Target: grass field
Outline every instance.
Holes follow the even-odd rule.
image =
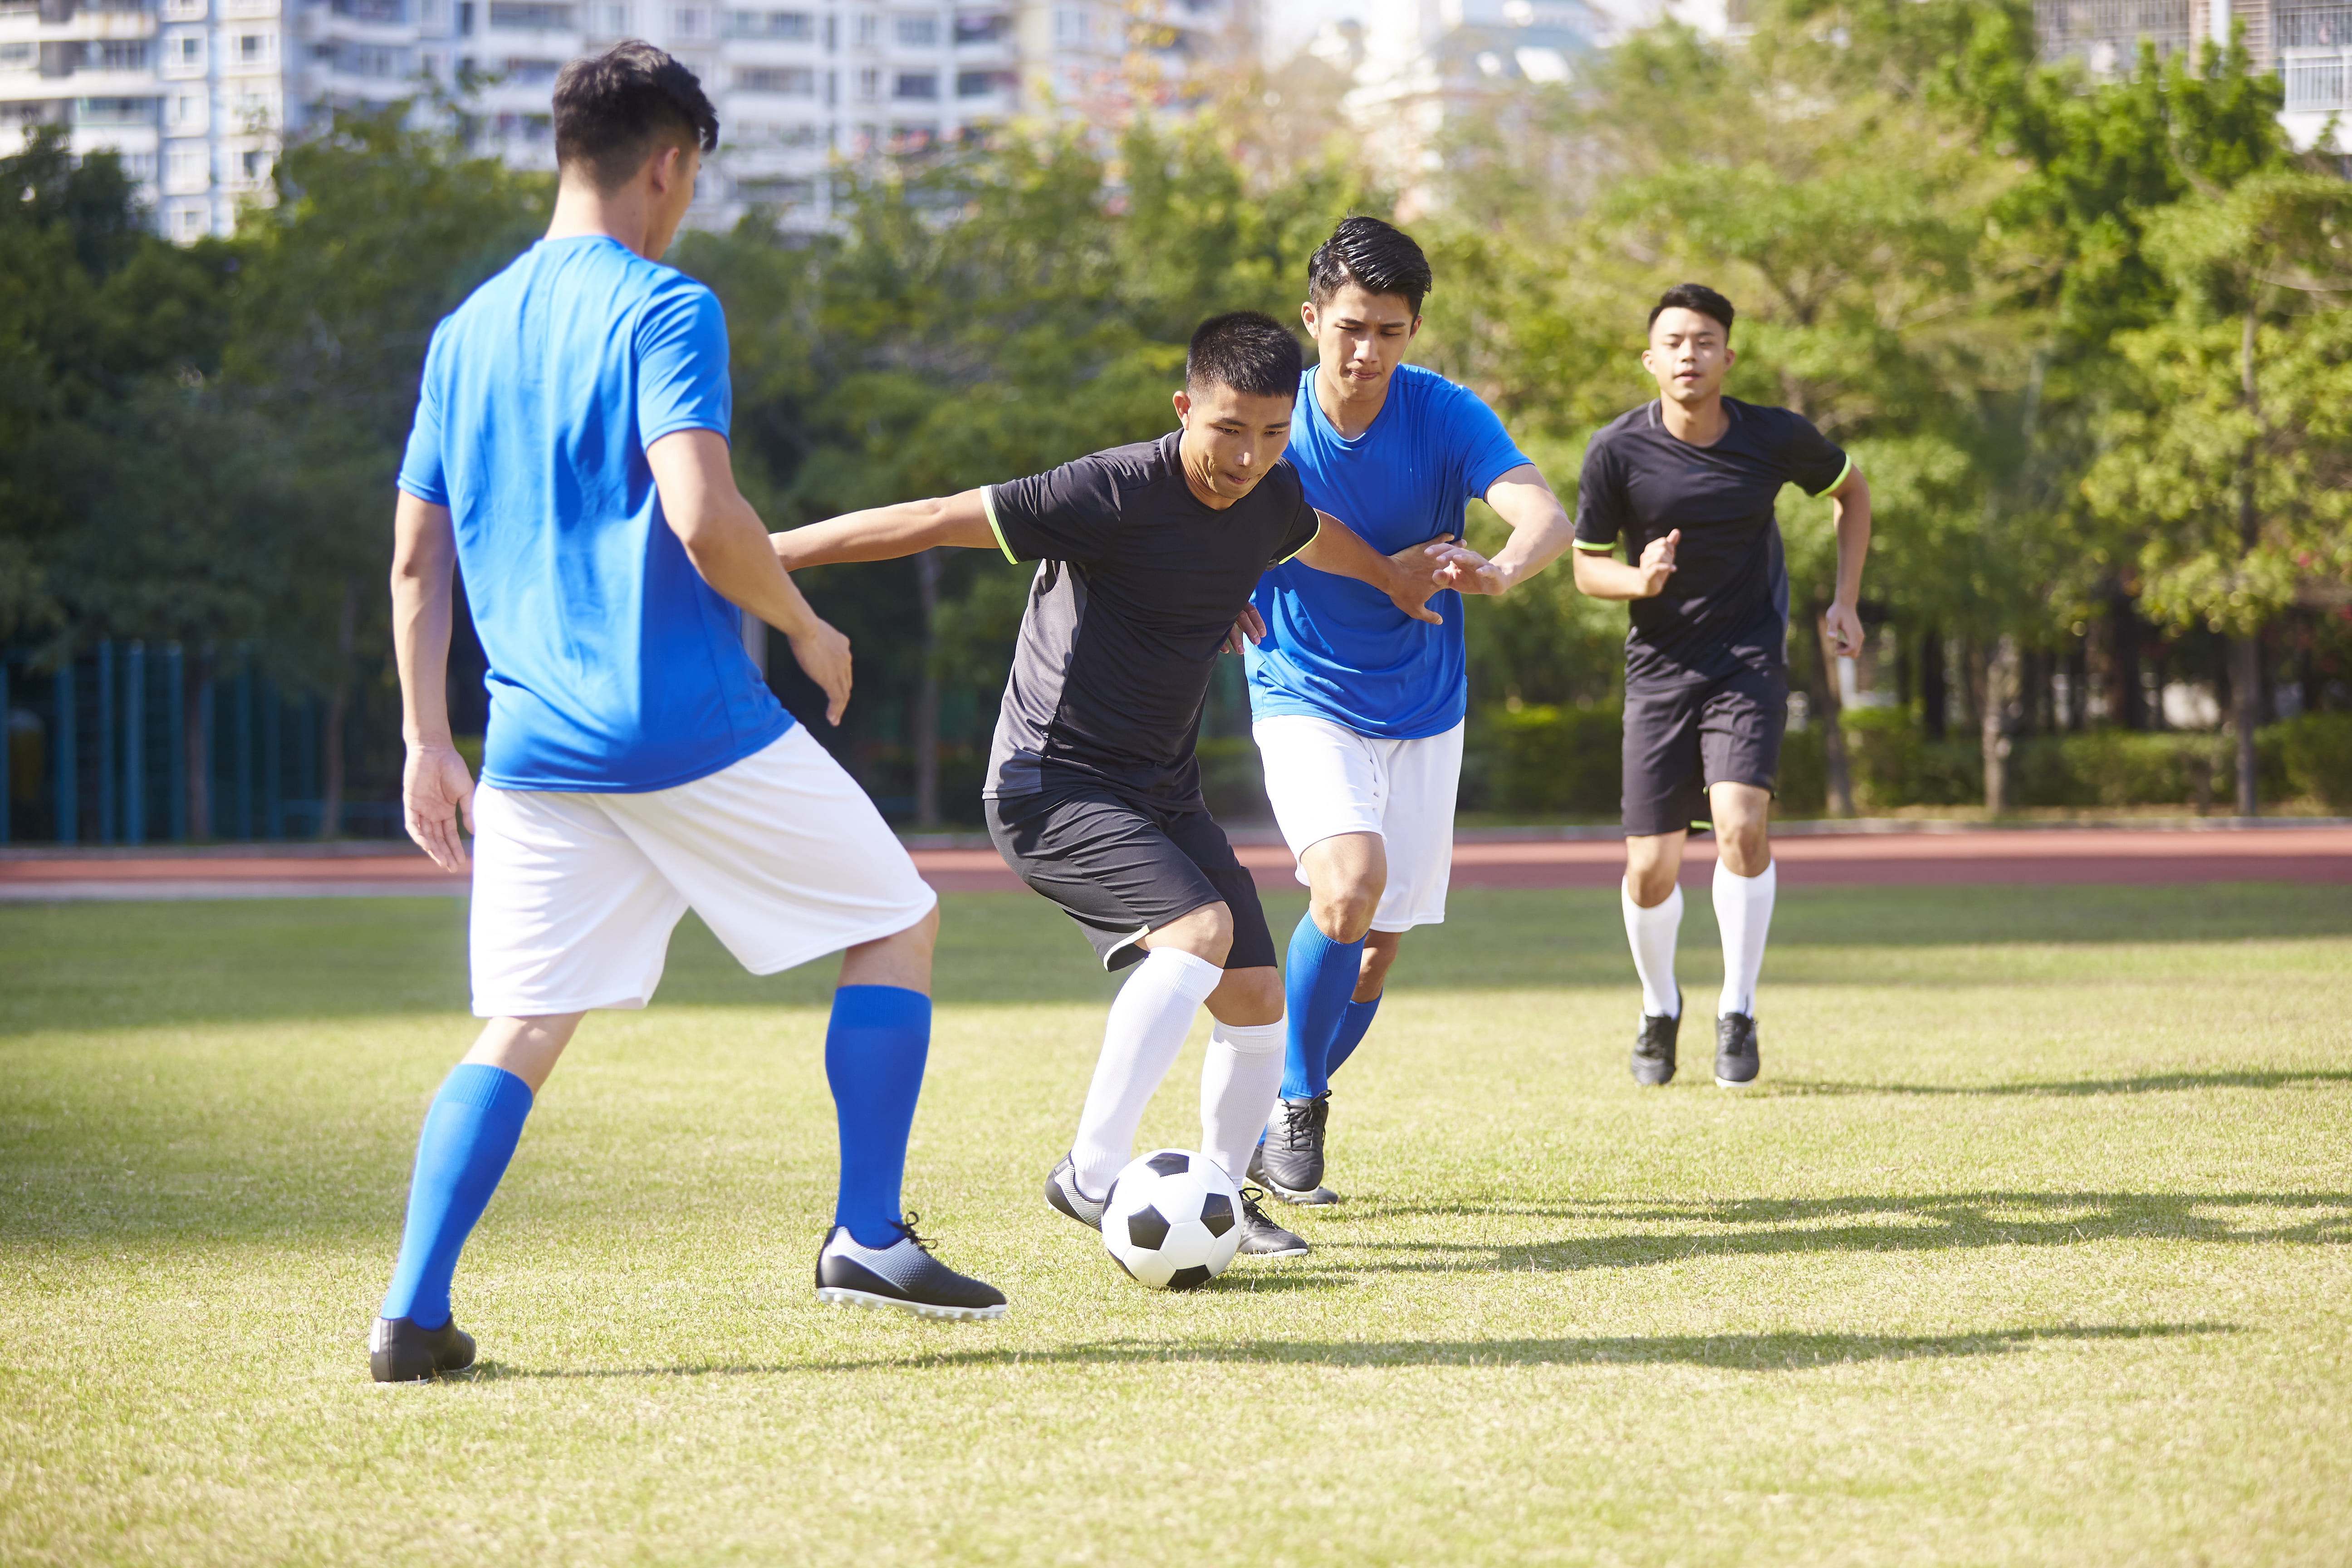
[[[551,1085],[457,1279],[457,1309],[484,1354],[471,1376],[389,1390],[367,1382],[363,1336],[391,1260],[417,1117],[464,1044],[462,909],[444,900],[0,908],[0,1563],[2352,1563],[2352,905],[2344,889],[1785,890],[1761,1004],[1765,1082],[1735,1097],[1698,1070],[1665,1091],[1635,1091],[1623,1066],[1635,1003],[1611,893],[1472,892],[1409,946],[1389,1004],[1335,1102],[1334,1179],[1349,1201],[1298,1222],[1318,1249],[1178,1297],[1142,1292],[1036,1194],[1083,1095],[1108,988],[1061,918],[1025,894],[950,899],[933,1066],[916,1133],[908,1194],[950,1260],[1005,1288],[1014,1312],[997,1326],[933,1325],[819,1307],[808,1274],[830,1201],[832,1132],[819,1057],[826,973],[749,981],[690,923],[656,1008],[593,1019]],[[1197,1043],[1152,1110],[1147,1138],[1192,1145]],[[1685,928],[1685,983],[1700,1014],[1716,974],[1704,897]]]

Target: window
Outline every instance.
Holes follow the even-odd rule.
[[[264,32],[247,32],[234,35],[231,40],[231,62],[239,68],[265,68],[273,63],[276,57],[276,34]]]
[[[163,41],[163,73],[173,76],[202,75],[205,67],[205,41],[203,33],[191,32],[169,36]]]
[[[180,90],[170,94],[164,100],[163,119],[167,130],[182,132],[202,132],[208,119],[206,96],[202,90]]]
[[[813,41],[815,35],[814,16],[802,12],[770,12],[733,11],[727,14],[730,34],[736,38],[798,42]]]
[[[561,62],[553,59],[509,57],[500,66],[501,74],[507,83],[531,85],[552,82],[560,70]]]
[[[147,44],[143,40],[131,42],[107,41],[88,43],[84,47],[83,69],[101,71],[142,71],[148,68]]]
[[[856,46],[862,48],[872,48],[878,46],[880,19],[873,15],[862,15],[855,17],[854,38]]]
[[[160,14],[164,21],[202,21],[207,13],[205,0],[162,0]]]
[[[79,98],[74,103],[72,120],[75,124],[89,126],[127,126],[153,124],[157,100],[148,98]]]
[[[421,26],[428,31],[437,33],[446,30],[448,17],[446,0],[420,0],[418,16]]]
[[[1056,43],[1083,45],[1090,39],[1092,17],[1083,10],[1060,6],[1055,13],[1055,35]]]
[[[172,238],[181,243],[191,243],[204,237],[206,230],[206,211],[202,205],[173,205],[168,216],[168,227]]]
[[[898,44],[902,47],[919,48],[936,47],[940,39],[937,19],[931,16],[901,16],[896,19],[895,34]]]
[[[238,168],[244,181],[250,184],[258,184],[268,180],[272,167],[274,154],[265,150],[247,150],[238,154]]]
[[[175,193],[199,193],[208,188],[210,182],[207,152],[204,144],[174,144],[167,153],[164,164],[164,183],[167,190]]]
[[[39,48],[37,43],[26,41],[0,43],[0,72],[29,72],[37,70],[39,63]]]
[[[969,70],[957,73],[957,97],[966,99],[984,96],[1000,91],[1012,91],[1018,82],[1016,74],[1008,70]]]
[[[933,100],[939,98],[939,76],[932,72],[900,72],[896,75],[892,95],[896,100]]]
[[[803,68],[739,68],[734,74],[734,86],[738,90],[809,97],[814,96],[815,82],[814,70]]]
[[[279,93],[270,89],[247,89],[239,91],[231,108],[231,122],[236,127],[251,131],[266,130],[279,124],[281,106]]]
[[[738,182],[735,194],[744,201],[755,204],[793,205],[805,205],[814,200],[815,195],[814,181],[805,178],[764,177]]]
[[[710,13],[702,7],[675,7],[671,13],[671,33],[674,39],[695,41],[705,40],[710,37]]]
[[[874,100],[880,97],[882,74],[879,69],[872,68],[863,68],[856,72],[857,97],[862,100]]]
[[[331,0],[331,14],[359,21],[383,24],[401,24],[407,20],[405,0]]]
[[[491,26],[527,30],[570,30],[573,25],[573,8],[568,5],[546,3],[542,0],[489,0],[488,23]]]
[[[1003,39],[1010,33],[1012,17],[1001,13],[958,12],[954,26],[954,41],[959,46],[984,45]]]
[[[630,9],[625,4],[600,4],[594,9],[597,26],[604,33],[614,36],[625,36],[631,31]]]

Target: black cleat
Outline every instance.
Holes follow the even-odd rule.
[[[376,1383],[425,1382],[442,1373],[464,1369],[474,1363],[476,1342],[456,1327],[453,1317],[437,1329],[425,1330],[409,1319],[376,1319],[373,1326],[370,1342],[370,1369]]]
[[[1677,991],[1677,1012],[1673,1017],[1643,1014],[1632,1057],[1632,1074],[1637,1085],[1654,1087],[1668,1084],[1675,1075],[1677,1042],[1682,994]]]
[[[1279,1099],[1250,1173],[1264,1182],[1269,1192],[1286,1201],[1301,1204],[1320,1187],[1324,1166],[1324,1145],[1330,1100],[1328,1091],[1308,1099]]]
[[[1324,1206],[1339,1203],[1341,1196],[1327,1185],[1319,1185],[1305,1194],[1295,1194],[1277,1190],[1265,1172],[1263,1143],[1254,1149],[1247,1165],[1246,1177],[1265,1188],[1268,1195],[1288,1204],[1300,1206]]]
[[[1045,1199],[1054,1208],[1078,1222],[1098,1231],[1108,1198],[1091,1198],[1083,1194],[1077,1184],[1073,1161],[1066,1154],[1050,1173],[1045,1190]]]
[[[1311,1250],[1306,1239],[1269,1220],[1259,1201],[1264,1194],[1255,1187],[1242,1187],[1241,1238],[1236,1255],[1273,1258],[1304,1257]]]
[[[1716,1084],[1727,1089],[1744,1087],[1755,1079],[1761,1065],[1756,1022],[1750,1014],[1729,1014],[1717,1016],[1717,1047],[1716,1061]]]
[[[816,1289],[820,1300],[834,1305],[897,1309],[920,1317],[971,1321],[998,1319],[1007,1311],[1003,1294],[982,1281],[955,1272],[930,1255],[928,1243],[912,1229],[918,1216],[910,1213],[899,1225],[900,1238],[885,1248],[869,1248],[857,1242],[845,1226],[833,1226],[820,1252],[816,1268]]]

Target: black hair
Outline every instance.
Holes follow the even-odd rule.
[[[1258,311],[1236,311],[1210,318],[1197,328],[1188,345],[1184,380],[1188,390],[1220,384],[1250,395],[1295,397],[1304,368],[1303,352],[1294,332],[1272,318]]]
[[[707,154],[718,146],[719,121],[696,75],[668,54],[642,40],[625,40],[603,54],[572,59],[559,73],[553,91],[553,130],[559,164],[583,169],[601,190],[611,190],[630,181],[658,145],[698,146]]]
[[[1703,284],[1685,283],[1675,286],[1664,292],[1649,314],[1648,323],[1654,326],[1658,317],[1667,310],[1679,308],[1691,310],[1715,320],[1724,330],[1727,341],[1732,329],[1736,310],[1730,301],[1717,291]]]
[[[1419,245],[1403,232],[1377,218],[1355,215],[1341,221],[1328,240],[1315,251],[1308,264],[1309,299],[1318,306],[1326,303],[1350,280],[1374,294],[1403,297],[1416,319],[1433,281],[1430,264]]]

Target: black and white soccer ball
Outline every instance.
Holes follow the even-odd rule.
[[[1235,1255],[1240,1241],[1241,1197],[1233,1181],[1213,1158],[1182,1150],[1159,1150],[1143,1155],[1127,1165],[1112,1184],[1102,1215],[1101,1235],[1108,1252],[1134,1279],[1150,1289],[1186,1289],[1203,1285],[1224,1270]]]

